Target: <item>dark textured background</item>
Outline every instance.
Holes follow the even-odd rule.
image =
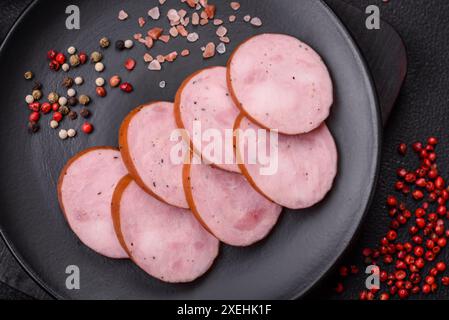
[[[385,129],[380,179],[371,208],[356,240],[343,259],[342,263],[361,265],[360,251],[363,247],[376,245],[381,237],[387,231],[389,221],[385,207],[385,197],[391,192],[397,166],[416,164],[412,155],[405,160],[397,157],[396,146],[400,141],[411,142],[425,139],[432,134],[440,137],[441,143],[438,148],[440,156],[439,163],[444,177],[449,177],[448,168],[443,167],[449,160],[449,136],[445,134],[449,116],[448,106],[449,96],[448,54],[449,50],[449,0],[410,0],[404,1],[394,0],[384,3],[380,0],[342,0],[363,10],[370,4],[378,4],[381,8],[381,17],[392,24],[401,35],[407,47],[409,66],[407,79],[396,105]],[[0,299],[14,299],[31,298],[25,294],[12,288],[17,283],[20,287],[32,290],[37,298],[45,298],[44,294],[36,290],[32,282],[25,277],[17,264],[17,270],[6,275],[0,272]],[[362,275],[345,280],[344,285],[349,289],[342,295],[335,295],[331,289],[335,282],[333,275],[326,278],[308,297],[323,299],[356,298],[359,290],[363,287]],[[9,29],[30,0],[0,0],[0,38],[3,39]],[[0,244],[0,263],[14,263],[6,253],[3,244]],[[422,298],[438,298],[443,299],[449,296],[449,289],[441,289],[437,294]],[[447,259],[448,255],[445,249],[442,256]],[[9,286],[1,282],[8,279]]]

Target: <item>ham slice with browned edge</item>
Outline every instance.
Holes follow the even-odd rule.
[[[247,117],[260,126],[266,129],[275,129],[284,134],[295,135],[309,132],[320,126],[323,121],[329,116],[331,106],[333,102],[333,87],[331,78],[327,68],[320,56],[310,46],[291,36],[279,34],[263,34],[252,37],[240,45],[233,53],[228,63],[227,76],[229,89],[235,103]]]
[[[235,105],[229,93],[226,81],[226,67],[217,67],[210,67],[199,71],[193,74],[184,81],[177,92],[175,102],[175,114],[178,127],[186,129],[189,135],[191,145],[197,154],[201,154],[206,163],[214,165],[222,169],[233,172],[241,172],[236,162],[233,141],[233,133],[232,131],[235,120],[240,113],[239,109]],[[198,130],[194,130],[194,123],[196,123]]]
[[[237,120],[235,125],[236,133],[236,152],[241,170],[253,187],[268,198],[278,204],[291,209],[302,209],[310,207],[321,201],[331,189],[337,173],[338,154],[335,142],[327,126],[323,123],[320,127],[309,133],[295,136],[279,135],[277,141],[273,140],[270,134],[260,134],[260,128],[242,115]],[[271,154],[263,164],[259,155],[255,156],[249,147],[250,145],[263,146]],[[250,136],[251,132],[257,133],[255,143]]]
[[[85,150],[69,160],[60,175],[58,186],[58,196],[61,208],[69,225],[73,231],[85,245],[102,255],[112,258],[127,258],[128,256],[121,246],[115,234],[111,214],[111,203],[114,190],[120,180],[127,175],[127,171],[122,162],[120,152],[116,149],[108,147],[99,147]]]
[[[172,134],[178,129],[174,117],[174,107],[172,102],[155,102],[140,107],[131,112],[122,123],[119,135],[119,142],[120,148],[124,162],[130,174],[140,187],[159,200],[171,205],[183,208],[188,208],[182,184],[182,176],[183,158],[179,164],[171,158],[171,153],[180,142],[171,141]],[[186,143],[185,148],[189,149]]]
[[[200,222],[214,235],[221,241],[232,246],[249,246],[265,238],[276,224],[283,209],[256,192],[241,174],[228,172],[205,164],[185,164],[184,169],[184,186],[188,201],[193,212]]]
[[[174,283],[183,283],[193,281],[207,272],[212,265],[219,252],[219,241],[204,229],[189,210],[174,207],[161,202],[142,190],[128,175],[121,180],[114,193],[112,204],[112,211],[115,229],[121,244],[128,253],[133,262],[150,275],[165,282]]]

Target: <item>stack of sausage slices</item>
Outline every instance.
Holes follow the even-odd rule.
[[[68,162],[61,173],[58,186],[59,201],[69,225],[85,245],[105,256],[112,258],[129,258],[151,276],[170,283],[190,282],[203,275],[212,265],[219,252],[219,242],[238,247],[249,246],[266,237],[277,223],[283,207],[296,210],[313,206],[324,198],[331,188],[337,172],[337,149],[333,138],[324,122],[329,115],[333,99],[332,81],[327,68],[320,57],[311,47],[295,38],[279,34],[263,34],[249,39],[237,48],[230,59],[227,67],[214,67],[200,70],[185,80],[176,95],[175,102],[156,102],[141,106],[130,113],[123,122],[119,135],[120,150],[110,147],[98,147],[83,151]],[[230,148],[223,147],[222,157],[214,157],[196,136],[195,123],[200,123],[200,134],[211,129],[225,137],[230,130],[233,141]],[[172,138],[173,132],[183,129],[188,158],[180,163],[172,160],[176,142]],[[275,154],[270,165],[271,169],[264,172],[267,163],[253,154],[254,144],[259,147],[263,146]],[[278,139],[270,140],[271,135],[256,134],[251,140],[246,133],[250,128],[254,132],[278,132]],[[203,161],[192,161],[198,157]]]

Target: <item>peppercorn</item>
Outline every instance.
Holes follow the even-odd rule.
[[[59,98],[59,95],[57,93],[53,92],[51,92],[48,96],[48,100],[50,103],[54,103],[58,102]]]
[[[50,69],[54,71],[58,71],[60,69],[60,65],[57,61],[53,60],[49,63],[49,65]]]
[[[37,122],[30,122],[32,121],[28,122],[28,128],[29,132],[33,134],[34,133],[38,132],[40,128],[39,124],[35,123]]]
[[[63,117],[63,115],[59,112],[54,112],[53,115],[53,120],[57,121],[58,122],[62,121]]]
[[[96,90],[97,95],[101,97],[105,97],[107,94],[107,93],[104,87],[97,87]]]
[[[47,102],[46,102],[42,104],[41,109],[42,113],[47,114],[51,111],[51,104]]]
[[[86,95],[81,95],[79,98],[79,103],[85,106],[89,104],[90,100],[90,98]]]
[[[93,63],[97,63],[101,61],[103,57],[102,54],[96,51],[91,54],[91,62]]]
[[[31,89],[34,90],[40,90],[42,89],[42,85],[41,83],[36,81],[34,84],[33,88]]]
[[[65,88],[71,88],[73,86],[74,82],[73,78],[69,77],[65,77],[67,78],[64,78],[62,82],[62,86]]]
[[[64,116],[68,115],[70,111],[70,109],[66,106],[61,106],[58,111]]]
[[[54,50],[49,50],[47,53],[47,58],[50,60],[54,60],[57,54],[58,53]]]
[[[110,41],[107,37],[103,37],[102,39],[101,37],[99,44],[100,42],[100,46],[103,48],[108,48],[110,45]]]
[[[79,59],[81,64],[85,64],[87,60],[87,54],[83,52],[82,51],[79,55]]]
[[[70,97],[68,100],[68,105],[72,107],[77,105],[78,103],[78,99],[75,97]]]
[[[90,117],[91,114],[89,110],[85,108],[84,108],[80,111],[80,115],[84,118],[86,119]]]
[[[72,55],[71,55],[69,59],[70,65],[73,67],[77,67],[80,63],[80,59],[78,55],[76,54]]]
[[[123,40],[117,40],[115,44],[116,49],[121,51],[125,49],[125,44]]]
[[[32,95],[35,101],[36,100],[40,100],[42,97],[42,92],[39,90],[33,90]]]
[[[116,76],[111,77],[109,81],[111,87],[117,87],[120,83],[121,82],[121,78],[117,75],[114,75]]]
[[[89,134],[93,132],[93,128],[92,124],[91,124],[87,122],[85,123],[84,123],[82,127],[82,131],[87,134]]]
[[[31,80],[33,77],[34,76],[32,72],[31,71],[27,71],[26,73],[25,71],[24,78],[27,80]]]
[[[61,65],[65,63],[66,62],[66,58],[64,54],[60,53],[58,53],[55,58],[55,61],[59,63]]]
[[[59,107],[59,103],[55,102],[57,103],[53,103],[51,106],[52,110],[56,112],[57,110],[58,112],[60,105]]]
[[[78,114],[74,111],[70,111],[68,115],[69,119],[74,120],[76,120],[78,118]]]
[[[32,122],[38,122],[40,119],[40,113],[35,111],[31,113],[29,117],[29,121]]]
[[[133,88],[131,84],[126,82],[120,85],[120,89],[125,92],[128,93],[129,93],[133,91]]]

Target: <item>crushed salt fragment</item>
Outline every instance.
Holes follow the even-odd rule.
[[[213,24],[216,26],[222,25],[223,24],[223,20],[219,19],[214,19]]]
[[[234,22],[236,21],[236,16],[234,15],[230,15],[229,18],[229,22],[233,23]]]
[[[230,41],[229,37],[225,37],[227,36],[224,37],[220,37],[220,41],[226,44],[230,43]]]
[[[172,62],[177,59],[178,53],[175,51],[170,53],[164,57],[165,61]]]
[[[198,33],[194,32],[187,35],[187,40],[190,42],[196,42],[199,38],[199,37]]]
[[[152,61],[153,61],[153,57],[148,53],[145,53],[143,57],[144,61],[148,63]]]
[[[231,2],[230,5],[231,8],[236,11],[240,9],[240,5],[241,6],[239,2]]]
[[[139,17],[138,19],[138,23],[139,27],[143,27],[144,26],[146,22],[144,18],[143,17]]]
[[[188,32],[185,28],[184,26],[180,25],[179,25],[176,27],[179,33],[182,37],[187,37],[188,33]]]
[[[126,20],[129,16],[126,11],[122,10],[120,10],[118,17],[119,20],[122,21]]]
[[[200,25],[203,26],[209,23],[209,20],[207,19],[201,19],[200,21]]]
[[[200,18],[197,12],[194,12],[192,15],[192,25],[198,25],[200,21]]]
[[[251,18],[251,16],[249,15],[245,15],[243,19],[245,22],[250,22]]]
[[[181,56],[185,57],[189,55],[190,55],[190,51],[188,49],[184,49],[181,53]]]
[[[168,43],[170,39],[170,35],[161,35],[159,38],[159,40],[165,43]]]
[[[169,31],[170,35],[174,38],[178,36],[179,33],[177,28],[175,27],[171,27]]]
[[[148,16],[149,16],[154,20],[158,20],[160,17],[160,12],[159,7],[155,7],[151,9],[148,12]]]
[[[256,17],[255,17],[251,19],[250,23],[254,26],[258,27],[262,26],[262,22],[260,18]]]
[[[217,47],[216,50],[219,54],[223,54],[226,53],[226,47],[224,43],[220,43]]]
[[[160,63],[164,63],[165,61],[165,57],[162,55],[158,55],[156,58],[156,60]]]
[[[148,69],[153,71],[157,71],[161,70],[161,65],[159,61],[155,59],[151,61],[148,67]]]

